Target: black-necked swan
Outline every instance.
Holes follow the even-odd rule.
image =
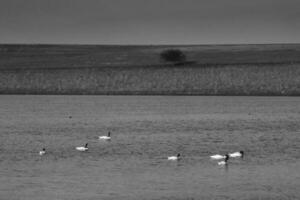
[[[99,140],[111,140],[111,134],[109,131],[107,136],[99,136]]]
[[[226,153],[224,161],[222,161],[218,162],[218,165],[227,165],[227,163],[229,159],[229,155],[227,154]]]
[[[88,143],[86,143],[84,147],[76,147],[76,150],[81,151],[87,151],[88,149],[87,145],[88,147]]]
[[[40,152],[39,150],[39,155],[43,155],[47,152],[46,151],[44,147]]]
[[[234,158],[239,157],[243,158],[244,156],[244,151],[240,151],[238,152],[230,153],[229,156],[230,157]]]
[[[168,157],[168,161],[169,160],[175,161],[180,159],[180,154],[178,152],[177,156],[172,156]]]
[[[211,159],[216,160],[224,159],[226,156],[218,154],[210,156]]]

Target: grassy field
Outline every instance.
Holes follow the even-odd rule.
[[[0,45],[0,93],[5,94],[125,94],[209,95],[300,95],[300,44],[276,44],[272,45],[208,45],[186,46],[114,46],[92,45]],[[181,49],[186,54],[189,61],[195,61],[196,64],[177,66],[168,65],[159,59],[160,52],[171,48]]]

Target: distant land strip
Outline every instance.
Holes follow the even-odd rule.
[[[201,65],[196,63],[194,64],[182,64],[178,65],[174,64],[163,64],[141,65],[128,65],[104,66],[100,68],[116,68],[114,69],[123,68],[171,68],[178,67],[182,68],[187,67],[203,68],[208,67],[217,67],[238,66],[242,66],[246,67],[257,66],[263,66],[288,65],[295,64],[299,65],[300,61],[281,61],[283,62],[278,62],[252,63],[202,63]],[[90,66],[82,67],[78,66],[68,67],[55,66],[51,67],[46,67],[42,68],[37,66],[32,67],[28,66],[30,67],[14,66],[16,67],[2,67],[1,66],[0,71],[8,71],[29,70],[42,70],[40,69],[47,70],[65,70],[86,69],[97,69],[101,67],[95,66]]]
[[[178,65],[162,62],[159,58],[159,53],[167,47],[163,46],[105,46],[97,45],[93,46],[69,45],[0,45],[0,94],[40,94],[117,95],[220,95],[283,96],[300,96],[300,45],[283,45],[244,45],[182,46],[174,46],[185,53],[189,62]]]

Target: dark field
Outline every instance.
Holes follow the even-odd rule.
[[[84,94],[159,95],[275,95],[296,96],[300,95],[300,44],[274,44],[272,45],[218,45],[184,46],[115,46],[93,45],[0,45],[0,94]],[[192,64],[176,65],[162,61],[159,54],[165,49],[181,49],[187,57],[187,61],[193,62]]]
[[[119,66],[144,66],[165,64],[159,59],[159,55],[163,50],[176,48],[181,50],[186,54],[189,61],[194,61],[201,65],[206,64],[214,65],[215,64],[221,65],[232,64],[288,64],[300,62],[300,44],[274,44],[272,45],[212,45],[178,46],[116,46],[94,45],[0,45],[0,68],[50,68],[96,67]]]

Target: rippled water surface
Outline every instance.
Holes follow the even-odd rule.
[[[0,199],[48,200],[59,199],[203,199],[300,199],[300,97],[230,97],[162,96],[2,96],[0,102]],[[219,167],[216,162],[209,159],[209,154],[224,153],[245,150],[245,159],[230,159],[227,167]],[[104,142],[97,139],[99,135],[105,135],[110,130],[112,134],[112,142]],[[180,152],[183,158],[178,162],[170,162],[165,159]],[[89,152],[77,152],[74,148],[89,142]],[[44,146],[48,153],[42,157],[37,154]]]

